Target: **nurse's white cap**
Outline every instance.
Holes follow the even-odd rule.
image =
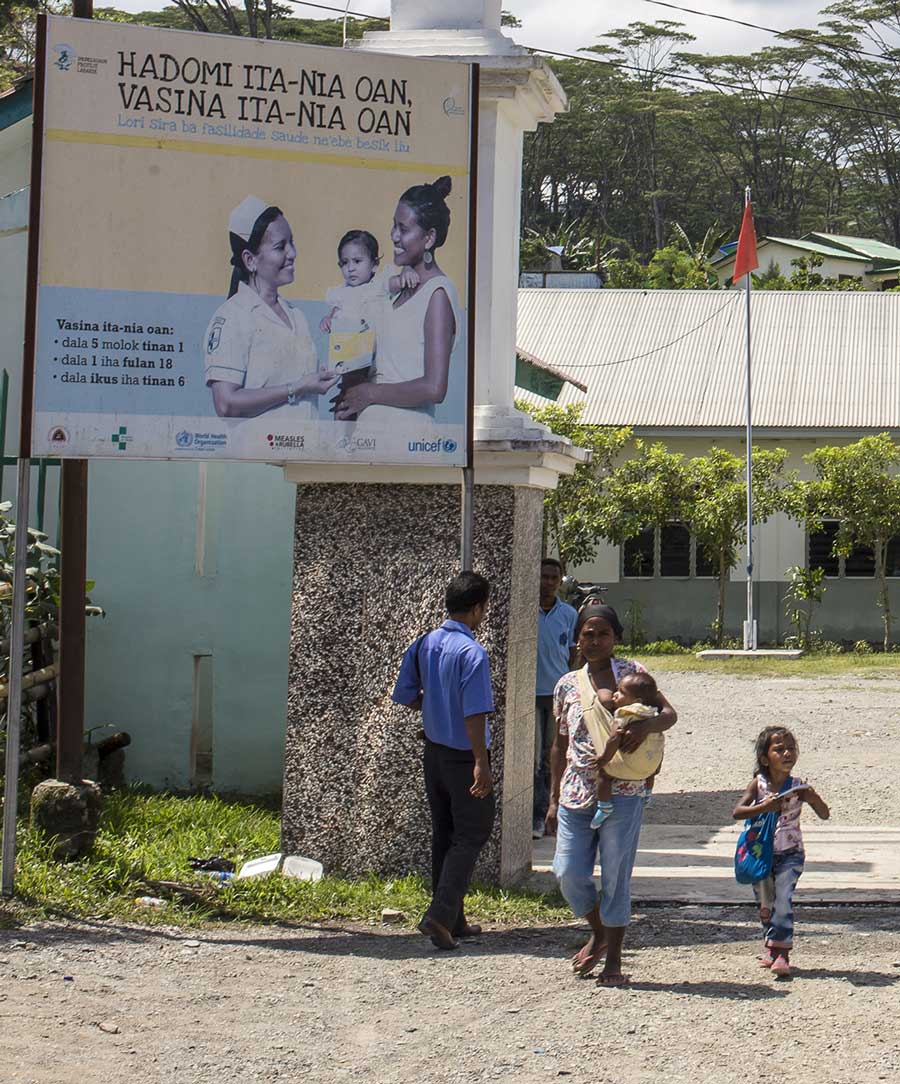
[[[249,241],[254,225],[262,213],[267,210],[270,205],[250,194],[231,213],[229,219],[229,231],[240,237],[245,241]]]

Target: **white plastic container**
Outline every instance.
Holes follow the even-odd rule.
[[[243,864],[235,879],[257,878],[267,876],[278,871],[282,862],[283,854],[279,852],[251,860]]]
[[[322,864],[314,860],[299,856],[288,856],[284,858],[281,875],[309,881],[317,881],[321,880],[324,872]]]

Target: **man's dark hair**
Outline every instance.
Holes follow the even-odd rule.
[[[658,689],[655,680],[648,672],[637,672],[624,676],[620,682],[621,687],[627,686],[630,692],[642,702],[646,704],[656,698]]]
[[[476,605],[487,603],[490,593],[490,583],[483,575],[470,571],[465,571],[453,578],[447,586],[445,594],[445,606],[449,614],[470,612]]]
[[[562,576],[563,570],[561,563],[558,559],[550,557],[544,557],[541,561],[541,568],[548,565],[554,566]]]

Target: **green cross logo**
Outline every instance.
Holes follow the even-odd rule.
[[[110,439],[117,447],[121,451],[125,450],[128,442],[133,438],[127,437],[127,427],[121,425],[116,433],[111,434]]]

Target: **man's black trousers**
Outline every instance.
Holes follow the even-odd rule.
[[[496,804],[493,792],[485,798],[474,798],[469,791],[473,783],[474,755],[470,750],[460,750],[426,741],[424,755],[424,776],[432,823],[432,881],[433,897],[427,914],[452,932],[458,931],[463,920],[463,902],[480,852],[490,836],[494,821]]]

